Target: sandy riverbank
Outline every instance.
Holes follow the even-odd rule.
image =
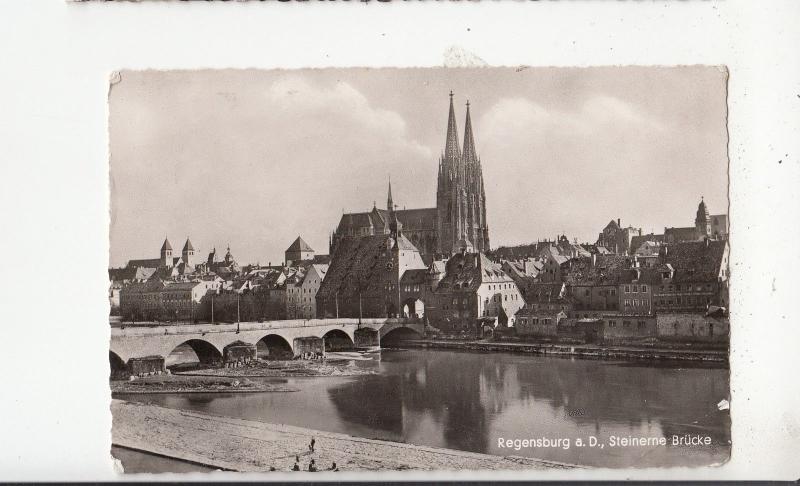
[[[419,470],[538,470],[577,467],[546,461],[512,456],[504,457],[352,437],[347,435],[189,411],[170,409],[152,405],[113,400],[111,407],[113,417],[112,442],[116,445],[228,470],[266,472],[273,466],[277,471],[290,471],[295,461],[295,454],[300,456],[301,467],[305,469],[312,457],[321,471],[336,462],[340,471]],[[316,441],[315,453],[309,453],[308,444],[313,436]]]
[[[110,384],[112,395],[120,394],[141,393],[242,393],[267,392],[288,392],[297,391],[297,389],[283,384],[276,384],[253,381],[243,378],[170,375],[158,375],[139,378],[133,381],[112,381]]]
[[[213,368],[176,372],[176,375],[189,376],[187,375],[214,377],[306,377],[329,376],[356,376],[376,373],[376,371],[355,366],[345,357],[337,357],[337,360],[304,360],[270,361],[258,360],[236,368]],[[349,358],[355,360],[364,360],[360,357]]]

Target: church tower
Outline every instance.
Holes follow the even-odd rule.
[[[708,238],[711,234],[711,222],[709,212],[701,195],[701,201],[696,212],[695,226],[699,239]]]
[[[391,185],[391,181],[389,178],[388,188],[387,207],[387,211],[392,212],[393,212],[395,208],[393,203]]]
[[[188,237],[183,247],[182,252],[182,259],[185,265],[192,267],[194,266],[194,255],[195,251]]]
[[[486,223],[485,198],[481,164],[475,148],[469,105],[466,113],[463,154],[459,144],[453,101],[453,93],[451,92],[446,140],[444,153],[440,156],[437,190],[437,229],[438,237],[437,254],[451,255],[466,246],[482,252],[489,250],[488,227]]]
[[[165,236],[165,240],[162,246],[160,252],[160,263],[162,267],[172,267],[173,265],[172,248],[170,243]]]

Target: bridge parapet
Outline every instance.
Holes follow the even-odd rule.
[[[140,326],[111,327],[111,337],[125,337],[173,334],[224,333],[230,332],[261,331],[287,329],[339,326],[367,327],[378,329],[386,325],[397,327],[405,325],[422,324],[418,319],[402,318],[372,318],[368,319],[346,318],[334,318],[330,319],[286,320],[255,322],[227,323],[213,323],[181,324],[177,325],[171,324]]]
[[[130,358],[153,356],[161,356],[165,358],[179,345],[190,340],[207,342],[222,354],[225,347],[235,342],[239,342],[254,345],[269,335],[275,335],[285,340],[293,351],[295,339],[313,337],[322,338],[331,331],[338,330],[343,332],[354,342],[356,329],[372,329],[378,332],[381,337],[394,329],[406,327],[422,334],[425,326],[419,319],[395,318],[371,319],[354,319],[343,318],[335,319],[291,320],[256,322],[246,322],[229,324],[200,324],[170,325],[155,327],[136,327],[112,328],[110,350],[126,363]]]

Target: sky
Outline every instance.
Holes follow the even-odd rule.
[[[693,226],[697,205],[703,196],[712,214],[728,213],[726,71],[718,66],[675,67],[342,69],[264,70],[123,71],[109,92],[111,213],[110,264],[118,267],[135,258],[156,258],[166,235],[177,253],[189,236],[201,258],[214,248],[223,253],[228,244],[238,263],[280,263],[285,250],[299,234],[319,253],[327,253],[328,238],[344,212],[369,211],[374,203],[385,208],[388,181],[391,176],[394,203],[404,208],[435,207],[437,164],[444,147],[450,89],[454,94],[459,135],[462,140],[466,101],[470,102],[476,148],[483,167],[489,229],[492,247],[531,242],[564,234],[581,242],[593,242],[611,218],[655,234],[673,226]]]

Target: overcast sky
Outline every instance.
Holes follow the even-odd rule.
[[[529,242],[562,234],[592,243],[610,219],[621,218],[623,224],[661,233],[665,226],[692,226],[697,205],[703,195],[712,214],[727,213],[726,73],[718,67],[609,67],[605,68],[345,69],[284,71],[252,70],[160,71],[123,72],[110,94],[111,199],[111,265],[124,265],[129,258],[156,258],[165,234],[178,252],[188,235],[202,258],[214,246],[222,253],[228,244],[239,263],[282,262],[284,249],[300,234],[318,253],[327,253],[328,237],[343,213],[385,207],[387,180],[391,176],[395,204],[411,208],[435,206],[437,163],[445,141],[449,90],[454,90],[459,132],[462,139],[466,100],[471,102],[476,147],[483,165],[491,246]]]

